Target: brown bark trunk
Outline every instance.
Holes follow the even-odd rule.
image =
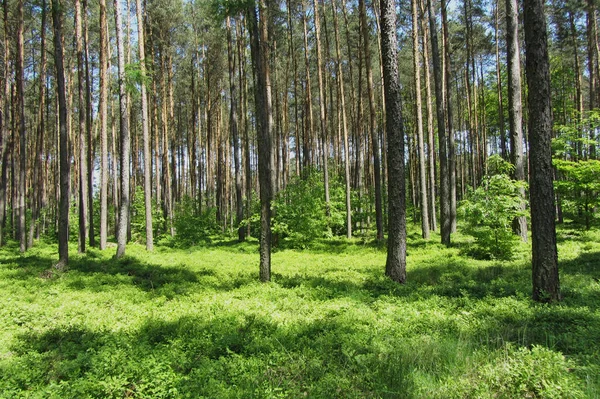
[[[420,202],[422,237],[429,240],[429,214],[428,209],[427,186],[426,163],[425,157],[423,123],[422,112],[421,77],[419,46],[418,17],[417,6],[417,0],[411,0],[412,26],[413,60],[415,91],[415,102],[416,124],[418,152],[420,192]]]
[[[119,104],[120,138],[120,172],[121,198],[119,208],[119,214],[117,234],[117,250],[116,254],[117,258],[124,256],[127,242],[127,234],[129,222],[130,200],[130,172],[129,168],[130,156],[130,144],[129,121],[127,113],[127,97],[125,83],[125,68],[124,45],[122,29],[120,2],[119,0],[114,0],[114,6],[116,30],[118,60]]]
[[[107,248],[108,226],[108,178],[109,174],[108,157],[108,133],[107,129],[108,109],[108,68],[109,64],[108,47],[108,29],[106,13],[106,0],[99,0],[100,10],[100,92],[99,103],[101,156],[100,171],[101,175],[100,196],[100,249],[103,250]]]
[[[63,58],[62,35],[62,5],[60,0],[52,0],[52,10],[54,34],[54,46],[57,88],[57,94],[59,106],[59,126],[60,130],[59,134],[60,152],[60,192],[59,215],[58,232],[59,260],[55,267],[60,270],[67,269],[69,258],[68,245],[69,223],[69,193],[70,173],[68,148],[67,113],[65,80]]]
[[[377,119],[375,104],[374,86],[373,81],[370,48],[370,38],[366,15],[366,8],[364,0],[359,0],[359,11],[361,23],[360,28],[362,33],[363,41],[366,73],[367,75],[367,90],[369,101],[370,119],[369,132],[370,132],[374,179],[375,205],[376,218],[377,238],[378,241],[383,240],[383,223],[382,200],[381,173],[381,164],[379,150],[380,149],[376,123]]]
[[[507,36],[506,35],[507,47],[508,87],[508,93],[510,141],[510,148],[511,162],[515,167],[513,176],[514,180],[525,181],[525,162],[523,151],[522,110],[521,75],[521,69],[518,28],[518,9],[517,0],[506,0]],[[525,215],[516,219],[513,223],[513,230],[520,236],[522,241],[527,242],[527,221]],[[521,210],[525,211],[526,206],[525,201],[525,192],[524,188],[520,190],[520,194],[523,199],[521,206]]]
[[[444,94],[442,88],[443,74],[437,38],[437,32],[435,11],[433,7],[432,0],[427,0],[429,12],[429,29],[431,41],[435,87],[438,131],[439,140],[440,180],[440,199],[441,233],[441,243],[450,246],[451,223],[450,212],[450,186],[448,168],[446,125],[445,127],[446,113],[444,103]]]
[[[26,191],[26,158],[27,154],[26,143],[26,133],[24,87],[24,37],[23,4],[23,0],[17,0],[16,19],[17,24],[16,31],[16,52],[15,75],[17,98],[17,107],[19,138],[19,160],[17,184],[16,190],[18,194],[17,198],[17,202],[13,204],[17,212],[16,230],[18,239],[20,244],[20,252],[25,252],[26,248],[26,207],[25,203]]]
[[[81,4],[80,0],[75,0],[75,27],[77,59],[78,87],[78,111],[79,133],[79,234],[79,252],[83,254],[86,250],[88,207],[88,195],[87,142],[87,131],[86,127],[87,115],[87,105],[85,101],[85,64],[82,25]]]
[[[249,17],[251,28],[251,50],[256,79],[255,92],[257,119],[258,146],[261,214],[260,251],[260,280],[264,282],[271,280],[271,228],[270,223],[271,217],[272,181],[272,161],[271,148],[273,124],[271,102],[271,91],[269,67],[269,42],[267,29],[269,17],[268,12],[268,0],[259,0],[260,23],[258,19],[257,10],[251,8]]]
[[[142,125],[143,145],[143,159],[144,187],[145,220],[146,228],[146,248],[149,252],[153,250],[153,231],[152,208],[151,197],[152,193],[151,180],[152,171],[151,170],[151,160],[150,141],[149,124],[148,105],[146,85],[146,74],[145,41],[142,4],[140,0],[136,0],[136,4],[138,41],[140,64],[140,71],[142,76],[141,89]]]
[[[529,136],[531,169],[530,190],[532,225],[532,264],[533,300],[543,302],[553,302],[561,299],[559,284],[558,259],[556,240],[552,158],[551,149],[552,127],[552,115],[549,60],[547,46],[547,34],[543,0],[529,0],[524,5],[526,60],[526,69],[529,99]]]
[[[383,71],[385,87],[386,117],[388,144],[389,207],[388,226],[389,233],[388,242],[388,250],[386,264],[386,275],[396,282],[403,283],[406,278],[406,225],[405,206],[404,145],[404,129],[402,115],[400,89],[398,79],[398,71],[396,33],[396,13],[395,2],[391,0],[381,0],[381,27]]]

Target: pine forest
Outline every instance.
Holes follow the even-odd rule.
[[[0,398],[255,398],[600,398],[600,54],[599,1],[591,0],[0,0]]]

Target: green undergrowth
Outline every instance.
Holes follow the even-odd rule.
[[[224,242],[209,246],[178,249],[159,247],[151,255],[138,245],[129,245],[125,259],[113,260],[114,248],[104,251],[92,249],[85,255],[73,255],[68,272],[53,272],[50,266],[57,258],[56,245],[41,243],[22,256],[14,244],[0,250],[0,398],[517,398],[600,398],[600,232],[562,228],[558,234],[563,300],[559,305],[539,305],[530,301],[530,248],[522,243],[510,262],[474,260],[463,255],[470,238],[457,235],[453,248],[442,248],[436,235],[427,243],[414,231],[409,235],[407,284],[397,285],[383,276],[386,248],[368,243],[340,240],[324,241],[304,251],[283,250],[273,253],[273,282],[259,284],[257,242],[239,244]]]

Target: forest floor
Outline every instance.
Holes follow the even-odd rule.
[[[0,398],[304,398],[600,398],[600,230],[582,231],[562,226],[558,231],[561,283],[564,300],[557,305],[542,305],[531,302],[530,247],[522,243],[513,261],[477,261],[462,254],[468,239],[457,235],[453,248],[442,247],[436,234],[426,243],[413,229],[408,242],[407,284],[397,285],[384,277],[385,248],[354,241],[339,240],[325,241],[307,250],[281,250],[273,253],[273,282],[265,284],[258,282],[258,243],[223,242],[201,247],[178,249],[160,246],[152,254],[135,244],[128,246],[126,258],[113,260],[114,248],[102,252],[93,248],[85,255],[77,255],[75,246],[68,272],[53,272],[50,267],[57,258],[56,244],[40,243],[22,256],[14,243],[0,250]]]

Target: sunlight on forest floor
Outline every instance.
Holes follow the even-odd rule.
[[[152,255],[134,243],[123,260],[112,259],[113,251],[90,250],[87,255],[73,255],[69,271],[62,273],[47,271],[57,257],[55,245],[41,243],[22,257],[14,244],[0,251],[0,397],[81,398],[90,397],[183,398],[380,398],[513,398],[521,397],[554,398],[600,397],[600,230],[585,232],[561,227],[558,233],[563,302],[557,305],[537,305],[529,299],[532,286],[528,245],[521,245],[513,262],[473,260],[462,254],[468,239],[457,236],[458,244],[448,250],[439,244],[437,235],[427,242],[410,233],[407,284],[398,286],[384,277],[385,250],[375,246],[343,241],[325,242],[309,251],[283,250],[273,253],[273,282],[259,284],[257,242],[176,249],[159,246]]]

